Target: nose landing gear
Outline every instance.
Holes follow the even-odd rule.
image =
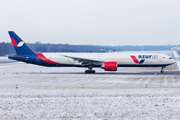
[[[164,68],[166,68],[166,66],[163,66],[161,70],[161,73],[164,73]]]

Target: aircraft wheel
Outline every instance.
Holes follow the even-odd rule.
[[[90,72],[90,70],[86,70],[85,73],[88,74],[94,74],[95,72],[95,70],[91,70]]]
[[[161,69],[161,73],[164,73],[163,69],[162,71]]]
[[[93,70],[90,72],[94,74],[95,72],[95,70]]]
[[[90,72],[88,71],[87,69],[85,72],[86,74]]]

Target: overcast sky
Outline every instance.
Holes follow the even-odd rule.
[[[43,43],[56,43],[79,44],[84,45],[88,44],[95,45],[157,45],[180,44],[180,0],[0,0],[0,42],[11,42],[7,31],[15,31],[25,42],[32,43],[39,41]]]

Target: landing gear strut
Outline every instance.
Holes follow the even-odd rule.
[[[85,71],[86,74],[91,73],[89,74],[93,73],[94,75],[95,71],[96,70],[92,70],[93,66],[94,65],[89,65],[88,68],[89,69]]]
[[[166,68],[166,66],[163,66],[161,70],[161,73],[164,73],[164,68]]]

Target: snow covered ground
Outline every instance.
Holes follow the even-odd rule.
[[[0,64],[4,63],[8,63],[17,62],[14,60],[8,59],[8,57],[6,56],[2,56],[4,57],[0,56]]]
[[[111,72],[105,72],[101,69],[95,69],[98,71],[105,74],[82,74],[85,69],[81,68],[50,68],[21,63],[6,63],[0,64],[0,120],[23,120],[27,119],[34,120],[43,120],[50,119],[48,120],[71,119],[95,119],[104,120],[115,119],[154,119],[180,119],[180,75],[176,74],[175,75],[165,74],[160,75],[136,74],[111,74]],[[133,72],[140,71],[160,71],[160,68],[118,68],[119,71]],[[177,70],[176,63],[166,68],[165,70]]]
[[[35,90],[21,89],[7,90],[1,90],[0,95],[0,119],[4,120],[9,119],[15,120],[15,119],[19,120],[30,119],[34,120],[51,119],[51,120],[58,119],[154,119],[180,119],[180,112],[180,90],[177,88],[154,88],[156,89],[148,88],[133,88],[129,89],[127,88],[121,89],[123,88],[109,89],[102,88],[100,89],[61,89],[51,90],[47,89]]]

